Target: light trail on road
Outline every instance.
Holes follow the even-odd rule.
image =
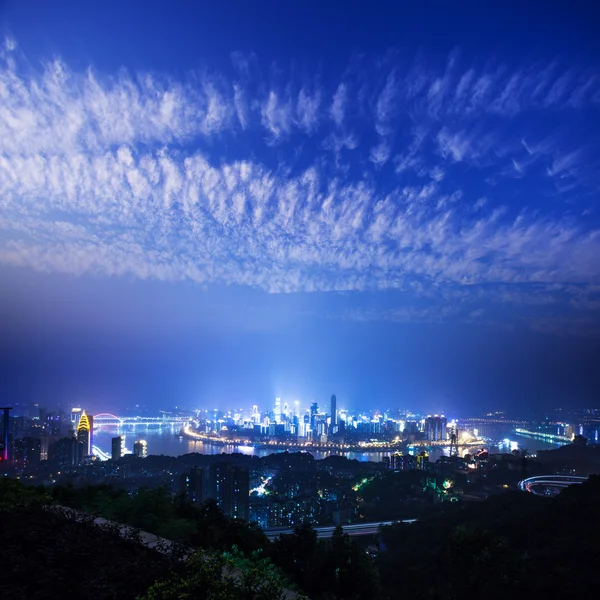
[[[535,495],[542,496],[548,495],[547,494],[546,490],[553,488],[556,489],[563,489],[572,485],[580,484],[587,481],[587,477],[564,475],[543,475],[541,476],[535,476],[523,480],[518,483],[518,488],[523,491],[531,493]],[[536,491],[536,488],[542,488],[544,492]]]

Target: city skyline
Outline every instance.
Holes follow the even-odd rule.
[[[8,448],[14,449],[16,468],[23,468],[32,461],[50,460],[49,466],[57,462],[77,468],[107,460],[119,461],[128,454],[138,459],[153,455],[179,456],[186,453],[219,454],[223,451],[262,456],[284,451],[315,453],[317,459],[335,453],[344,456],[379,462],[388,457],[408,452],[413,457],[431,452],[437,457],[492,450],[496,452],[519,451],[520,444],[528,445],[528,440],[549,447],[577,442],[577,438],[597,445],[600,431],[598,409],[582,411],[557,410],[550,414],[520,420],[500,412],[474,417],[461,417],[405,411],[358,413],[346,410],[320,410],[317,401],[304,413],[295,402],[293,411],[277,397],[272,405],[262,412],[255,404],[252,409],[226,412],[199,410],[174,413],[165,411],[159,416],[117,416],[110,413],[92,413],[80,407],[74,407],[68,412],[36,407],[24,412],[20,406],[9,427],[4,422],[4,435],[11,430]],[[10,454],[5,466],[14,463]]]
[[[432,412],[462,412],[593,405],[600,393],[596,358],[600,350],[600,169],[600,45],[591,25],[598,16],[595,8],[513,6],[523,18],[507,22],[508,6],[484,10],[470,2],[458,7],[434,1],[432,11],[385,1],[377,11],[361,2],[344,12],[309,1],[299,6],[198,6],[69,3],[56,7],[34,1],[35,24],[26,3],[8,3],[0,11],[0,274],[0,393],[9,403],[83,401],[110,409],[144,406],[257,404],[266,398],[317,399],[324,404],[333,392],[355,409],[384,404],[417,403]]]

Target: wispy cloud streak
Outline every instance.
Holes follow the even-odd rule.
[[[271,292],[396,289],[413,291],[417,281],[438,287],[486,284],[589,284],[600,278],[600,224],[574,218],[570,208],[545,210],[533,201],[516,204],[495,191],[489,180],[535,177],[551,191],[550,181],[586,182],[585,171],[598,150],[589,144],[584,149],[558,136],[541,143],[539,132],[527,130],[532,112],[597,111],[600,80],[593,72],[548,65],[533,71],[463,65],[453,56],[440,70],[418,63],[404,71],[397,66],[357,85],[346,74],[338,81],[298,85],[257,79],[254,57],[235,56],[233,74],[192,74],[184,81],[147,73],[107,75],[88,70],[76,71],[57,59],[37,69],[25,62],[12,42],[4,47],[0,78],[0,262],[52,272],[84,273],[255,286]],[[418,315],[407,309],[394,319]]]

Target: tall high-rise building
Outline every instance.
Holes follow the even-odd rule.
[[[227,480],[224,491],[222,507],[224,512],[231,518],[248,520],[249,512],[249,475],[248,471],[235,467],[231,467],[227,474]]]
[[[249,511],[249,471],[222,463],[217,463],[203,470],[202,483],[202,501],[213,498],[222,509],[226,515],[232,518],[248,519]]]
[[[26,468],[39,464],[41,459],[41,439],[28,436],[15,440],[13,444],[13,463],[16,468]]]
[[[67,437],[59,440],[50,445],[48,452],[50,460],[56,465],[63,468],[66,467],[79,465],[82,461],[84,457],[84,443],[73,437]]]
[[[427,453],[425,452],[420,452],[416,458],[416,468],[420,470],[427,470],[429,467],[429,457]]]
[[[337,405],[336,396],[332,394],[330,401],[330,412],[331,422],[330,421],[332,433],[334,429],[337,425]]]
[[[73,432],[77,432],[79,424],[80,419],[82,414],[82,409],[78,407],[76,407],[71,409],[71,428]]]
[[[428,416],[425,421],[425,433],[428,441],[442,441],[447,439],[446,431],[447,421],[445,416],[433,415],[435,416]]]
[[[277,397],[275,400],[274,415],[276,424],[281,422],[281,398]]]
[[[299,431],[299,434],[303,437],[307,437],[310,430],[310,421],[311,419],[310,412],[307,410],[300,422],[301,424]]]
[[[122,436],[117,436],[112,438],[111,443],[111,457],[113,461],[119,460],[123,457],[124,453],[124,440]]]
[[[92,452],[92,434],[93,418],[87,415],[85,411],[82,411],[77,430],[77,440],[83,444],[84,456],[90,456]]]
[[[312,404],[311,402],[310,413],[310,422],[311,430],[315,431],[316,427],[316,424],[318,412],[318,404],[317,402],[313,402]]]
[[[192,505],[198,507],[204,500],[203,492],[204,472],[200,467],[193,467],[189,473],[183,475],[183,492]]]
[[[147,457],[148,450],[147,449],[147,442],[144,440],[138,440],[134,442],[133,449],[133,453],[136,458],[143,458]]]
[[[213,499],[226,515],[232,518],[248,520],[249,514],[249,474],[247,470],[223,463],[217,463],[205,468],[195,467],[183,477],[183,490],[187,498],[193,505],[198,506],[209,499]]]

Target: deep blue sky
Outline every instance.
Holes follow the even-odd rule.
[[[337,394],[340,406],[479,412],[484,409],[594,405],[600,392],[600,216],[598,209],[600,178],[600,10],[595,3],[369,2],[0,2],[0,393],[12,401],[83,403],[93,410],[116,409],[139,402],[151,406],[268,406],[275,395],[305,404]]]

